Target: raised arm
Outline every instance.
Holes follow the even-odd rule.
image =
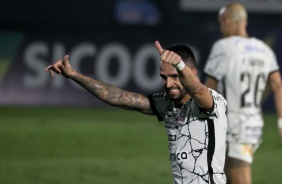
[[[186,65],[185,65],[180,56],[173,52],[168,50],[163,50],[159,42],[157,41],[156,40],[155,45],[160,55],[161,60],[168,63],[172,64],[176,69],[179,76],[179,79],[181,83],[187,92],[200,107],[205,109],[209,111],[213,111],[213,100],[212,96],[210,92],[206,86],[200,82],[199,78],[198,78],[196,69],[192,69]]]
[[[149,115],[153,115],[149,100],[145,95],[140,94],[126,91],[119,88],[110,84],[105,83],[91,78],[77,72],[72,68],[68,60],[69,56],[66,55],[63,60],[59,60],[55,63],[45,68],[45,71],[48,72],[49,71],[53,78],[55,75],[55,73],[71,79],[84,88],[96,97],[105,102],[113,106],[118,107],[129,110],[134,110]]]

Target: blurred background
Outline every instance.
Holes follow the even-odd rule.
[[[163,125],[156,122],[156,118],[146,117],[138,114],[115,110],[89,94],[73,82],[58,76],[52,78],[43,70],[47,66],[69,53],[72,66],[78,71],[89,76],[118,86],[127,90],[147,94],[162,91],[162,84],[159,75],[159,56],[154,46],[154,41],[158,39],[164,48],[177,43],[189,45],[195,53],[198,64],[199,76],[203,81],[205,77],[202,71],[213,43],[221,37],[217,17],[218,9],[231,0],[219,0],[215,1],[205,0],[87,0],[24,0],[1,0],[0,9],[0,146],[0,183],[120,183],[172,183],[169,169],[165,131]],[[273,49],[277,56],[278,62],[282,67],[282,0],[240,0],[249,13],[248,31],[250,35],[263,40]],[[277,180],[267,181],[282,168],[278,166],[273,170],[273,166],[281,162],[281,147],[278,143],[275,112],[272,95],[270,93],[262,104],[270,125],[266,131],[265,147],[258,151],[255,173],[255,183],[279,183],[279,174],[276,175]]]
[[[213,42],[220,37],[217,15],[219,8],[229,1],[187,0],[105,0],[101,1],[85,0],[80,1],[74,0],[63,1],[43,0],[39,1],[31,0],[22,1],[16,0],[9,1],[1,1],[0,32],[0,103],[10,105],[73,105],[101,107],[106,106],[98,100],[93,98],[89,100],[90,96],[72,82],[58,77],[53,80],[44,72],[43,68],[61,58],[66,54],[70,54],[70,60],[75,69],[89,76],[118,86],[128,90],[150,94],[162,89],[158,72],[159,57],[154,47],[154,41],[158,39],[164,48],[176,43],[181,43],[189,45],[195,53],[197,58],[200,77],[204,79],[202,71]],[[282,26],[281,22],[282,12],[282,3],[278,0],[270,0],[264,1],[260,0],[252,1],[238,1],[243,3],[249,12],[249,25],[248,30],[251,35],[264,40],[273,48],[277,55],[278,61],[282,61]],[[271,100],[265,103],[267,110],[274,110]]]

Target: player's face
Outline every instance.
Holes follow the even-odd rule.
[[[187,94],[185,90],[180,82],[179,77],[178,79],[178,74],[175,68],[170,64],[163,62],[162,63],[160,69],[160,76],[162,77],[165,90],[166,90],[168,97],[172,100],[179,102],[186,97]]]

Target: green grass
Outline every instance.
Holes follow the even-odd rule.
[[[171,184],[172,180],[168,158],[167,143],[165,128],[155,117],[142,115],[140,113],[114,109],[108,110],[103,110],[87,108],[62,108],[56,107],[52,108],[44,107],[0,107],[0,183],[7,184],[99,184],[108,184],[112,183],[119,184]],[[264,142],[255,155],[255,159],[253,167],[253,184],[276,184],[281,183],[282,157],[282,147],[278,141],[278,133],[275,115],[265,115],[266,121]]]
[[[281,184],[282,182],[282,177],[281,173],[282,169],[282,145],[279,141],[279,137],[277,125],[277,116],[273,114],[265,114],[264,116],[265,122],[263,140],[263,142],[257,151],[254,156],[254,162],[252,167],[253,171],[253,183],[256,184]]]

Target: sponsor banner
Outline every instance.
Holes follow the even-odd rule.
[[[0,32],[0,105],[59,105],[107,107],[105,103],[95,97],[71,80],[56,75],[54,78],[44,71],[45,67],[61,58],[66,54],[70,54],[70,61],[74,69],[92,78],[97,79],[112,84],[129,91],[140,93],[147,95],[157,92],[163,91],[162,81],[159,75],[159,56],[154,46],[154,41],[158,39],[165,48],[176,43],[189,45],[194,52],[198,63],[198,74],[203,82],[205,76],[202,75],[202,70],[209,53],[212,45],[220,36],[217,31],[208,31],[208,29],[200,29],[204,32],[195,32],[188,28],[174,29],[167,27],[112,27],[84,30],[46,29]],[[281,30],[250,30],[250,34],[262,39],[270,45],[274,50],[282,70],[282,34]],[[269,92],[264,100],[263,107],[270,111],[274,110],[273,97]]]
[[[249,12],[256,13],[274,13],[281,14],[282,12],[282,1],[280,0],[239,0],[235,1],[227,0],[179,0],[179,8],[185,11],[214,12],[218,12],[220,8],[228,3],[233,2],[237,2],[243,4]]]
[[[159,55],[154,45],[154,41],[158,39],[164,47],[177,43],[188,44],[194,51],[197,58],[199,53],[197,44],[198,34],[189,31],[189,39],[187,35],[188,30],[183,29],[182,31],[167,28],[133,27],[128,28],[116,27],[112,27],[89,30],[70,30],[60,29],[58,30],[48,29],[26,30],[13,33],[7,32],[1,32],[0,38],[1,45],[5,45],[4,52],[0,56],[0,80],[1,84],[0,93],[0,104],[41,105],[77,105],[86,106],[90,105],[96,107],[105,106],[105,103],[94,97],[88,92],[71,80],[56,75],[54,78],[44,71],[45,67],[61,58],[66,54],[70,54],[70,62],[75,70],[88,76],[117,86],[126,90],[145,94],[145,95],[161,91],[163,89],[161,77],[159,75],[159,68],[160,62]]]

